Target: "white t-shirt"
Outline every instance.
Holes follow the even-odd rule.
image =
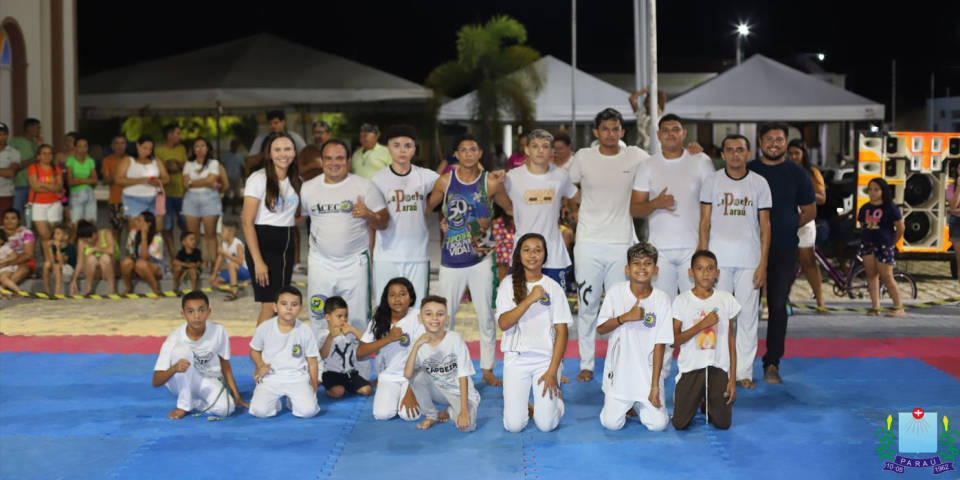
[[[390,343],[379,350],[376,355],[375,371],[379,380],[398,382],[407,382],[404,372],[412,344],[423,335],[424,331],[423,325],[418,321],[419,309],[410,308],[407,315],[393,326],[403,329],[403,337],[399,341]],[[373,332],[374,322],[371,321],[361,340],[366,343],[376,342]]]
[[[199,374],[209,378],[218,378],[222,375],[219,357],[229,361],[231,356],[229,338],[224,327],[218,323],[208,321],[203,336],[195,342],[186,335],[187,323],[185,322],[178,327],[169,335],[162,345],[155,367],[155,371],[164,371],[180,360],[172,358],[173,351],[180,345],[188,345],[193,354],[193,365]]]
[[[21,157],[20,152],[7,144],[6,149],[0,150],[0,169],[9,169],[12,163],[21,163]],[[15,191],[13,177],[0,177],[0,197],[8,197],[13,196]]]
[[[501,351],[505,353],[509,352],[524,353],[536,353],[550,357],[553,353],[556,332],[554,324],[572,324],[572,317],[565,293],[558,283],[544,274],[538,282],[527,282],[527,293],[531,292],[536,285],[540,285],[545,291],[544,297],[538,302],[529,307],[517,324],[504,331],[501,342]],[[495,319],[516,307],[513,297],[513,276],[508,274],[500,284],[497,295]]]
[[[598,146],[579,150],[570,162],[569,174],[572,181],[582,189],[582,201],[576,235],[577,242],[628,244],[635,243],[637,239],[629,207],[634,180],[639,166],[650,156],[645,151],[633,146],[621,146],[619,153],[613,156],[602,155]]]
[[[261,134],[256,137],[249,150],[247,155],[251,156],[259,154],[264,145],[263,144],[265,140],[270,134]],[[296,151],[299,153],[306,145],[306,143],[300,135],[292,131],[288,131],[287,134],[290,135],[294,142]]]
[[[268,209],[266,203],[266,184],[267,180],[265,171],[261,169],[253,173],[247,178],[244,193],[244,197],[253,197],[260,200],[257,216],[254,223],[258,225],[265,225],[281,227],[294,227],[296,212],[300,207],[300,198],[291,185],[288,177],[280,182],[280,195],[277,199],[274,211]]]
[[[429,233],[426,222],[426,201],[440,175],[435,172],[412,164],[410,173],[401,176],[395,173],[390,166],[383,168],[373,175],[371,181],[381,192],[385,200],[390,219],[388,227],[384,230],[377,230],[374,257],[378,262],[425,262],[429,260],[428,249]]]
[[[186,162],[183,168],[182,175],[189,178],[194,182],[205,179],[212,174],[219,177],[220,173],[220,165],[219,161],[215,159],[211,159],[201,166],[195,161],[190,161]],[[213,191],[213,187],[204,187],[202,188],[191,188],[187,191],[199,193],[206,193]]]
[[[223,249],[230,253],[234,257],[238,257],[239,251],[239,247],[243,246],[243,243],[239,239],[235,237],[229,246],[224,240],[221,245]],[[242,260],[241,266],[247,269],[247,265],[244,256],[238,259]]]
[[[691,156],[685,149],[682,156],[676,159],[665,159],[662,153],[651,156],[637,172],[633,190],[649,193],[651,199],[656,198],[666,188],[668,194],[673,194],[675,201],[675,212],[659,208],[649,215],[649,242],[659,250],[696,248],[699,242],[700,198],[701,186],[707,177],[715,172],[713,164],[709,157],[702,153]]]
[[[608,351],[605,363],[602,384],[602,391],[611,397],[627,401],[648,401],[652,379],[652,370],[654,358],[654,347],[658,344],[671,345],[674,340],[670,299],[663,291],[654,288],[647,298],[640,300],[640,305],[644,310],[644,321],[624,323],[613,331],[608,341]],[[631,290],[629,281],[615,283],[605,295],[597,322],[603,322],[628,312],[636,305],[637,299]],[[665,357],[663,361],[668,362],[673,359]]]
[[[738,180],[729,177],[725,169],[712,173],[702,186],[700,199],[701,203],[711,204],[711,223],[709,243],[710,250],[716,254],[719,267],[757,268],[761,259],[761,235],[758,215],[760,210],[770,210],[772,206],[771,192],[767,181],[761,175],[748,170],[747,175]]]
[[[467,346],[461,335],[454,331],[448,331],[439,345],[435,348],[426,343],[419,348],[416,359],[416,368],[422,370],[427,373],[436,385],[450,393],[460,396],[459,378],[467,377],[468,389],[468,401],[479,405],[480,396],[471,377],[475,372]]]
[[[559,225],[561,198],[573,198],[577,192],[577,188],[570,179],[569,173],[550,164],[548,173],[537,175],[530,172],[526,165],[513,169],[506,174],[505,187],[514,207],[514,218],[516,227],[515,240],[528,233],[538,233],[544,236],[546,241],[547,261],[542,268],[560,269],[568,267],[571,263],[569,255],[563,241]]]
[[[263,362],[270,365],[270,371],[263,381],[268,381],[287,384],[291,383],[310,382],[310,375],[307,357],[319,357],[319,349],[316,338],[309,327],[297,319],[292,330],[285,334],[280,332],[277,316],[263,322],[256,330],[250,344],[250,348],[261,352]]]
[[[678,365],[679,374],[705,368],[709,366],[720,368],[729,373],[730,361],[729,345],[730,321],[739,313],[741,306],[730,293],[715,289],[713,295],[707,299],[700,299],[689,290],[680,294],[673,302],[673,318],[682,322],[681,331],[688,330],[714,310],[718,312],[719,320],[717,324],[702,331],[680,346]]]
[[[356,371],[357,358],[356,351],[359,345],[359,341],[353,333],[348,333],[344,335],[338,335],[332,339],[329,351],[327,356],[323,358],[324,371],[339,373],[348,373]],[[321,348],[329,335],[329,329],[322,329],[319,334],[318,344]]]
[[[334,184],[323,183],[326,176],[322,174],[302,184],[302,212],[311,216],[310,248],[326,259],[339,260],[354,258],[369,248],[368,220],[352,216],[358,196],[362,198],[367,208],[374,212],[385,209],[386,205],[379,189],[367,179],[350,174],[341,182]]]

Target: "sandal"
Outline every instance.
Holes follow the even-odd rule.
[[[816,310],[819,314],[829,314],[830,312],[829,308],[828,308],[824,306],[818,306],[817,305]]]
[[[880,309],[871,308],[867,310],[866,315],[867,316],[875,317],[880,315]]]
[[[243,291],[239,288],[236,293],[230,292],[224,297],[224,301],[229,302],[239,299]],[[234,285],[230,287],[233,288],[238,288],[236,287],[238,286]]]
[[[906,313],[904,308],[900,307],[894,307],[893,309],[889,310],[886,314],[887,317],[902,317],[906,316]]]

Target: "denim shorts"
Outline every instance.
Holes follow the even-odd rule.
[[[123,194],[122,199],[124,207],[124,215],[130,217],[136,217],[144,212],[148,211],[155,215],[156,215],[156,196],[134,196]]]
[[[167,196],[165,205],[166,207],[166,213],[163,219],[163,230],[168,231],[173,230],[174,225],[173,223],[175,217],[177,220],[177,224],[181,230],[185,230],[185,220],[182,215],[183,199],[181,196],[180,198]]]
[[[960,217],[949,214],[947,222],[949,229],[949,238],[952,240],[960,240]]]
[[[75,223],[81,220],[87,220],[96,223],[97,215],[97,203],[94,195],[94,191],[89,187],[84,189],[70,193],[70,200],[69,204],[71,220]]]
[[[198,217],[217,216],[222,215],[222,203],[218,192],[215,189],[211,189],[206,192],[198,192],[195,190],[191,190],[186,193],[183,200],[182,214],[186,216]]]

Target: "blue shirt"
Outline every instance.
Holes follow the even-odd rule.
[[[861,224],[862,228],[861,237],[861,243],[870,243],[879,246],[895,246],[894,237],[895,228],[894,223],[902,219],[901,213],[898,207],[891,203],[886,203],[879,205],[874,205],[870,203],[866,203],[859,210],[857,219]]]
[[[766,165],[759,159],[747,162],[747,168],[765,178],[769,185],[772,197],[772,208],[770,212],[771,233],[770,250],[797,248],[799,244],[798,232],[799,226],[799,206],[815,204],[816,199],[812,181],[809,173],[792,161],[786,160],[777,165]]]
[[[229,152],[229,151],[222,154],[221,163],[223,165],[229,179],[239,179],[242,175],[242,169],[245,163],[245,156],[238,152]]]

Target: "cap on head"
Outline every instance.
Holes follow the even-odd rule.
[[[0,131],[8,132],[9,134],[9,129],[7,125],[4,123],[0,123]]]

